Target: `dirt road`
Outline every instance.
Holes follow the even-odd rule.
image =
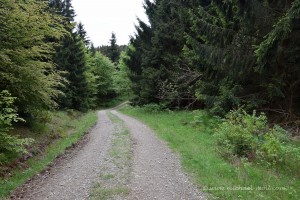
[[[164,142],[160,141],[150,129],[145,125],[137,120],[113,110],[111,111],[101,111],[98,113],[99,119],[97,124],[91,132],[89,136],[89,141],[77,152],[70,158],[52,167],[47,176],[39,176],[23,186],[24,192],[20,195],[16,195],[13,199],[17,196],[22,199],[42,200],[46,199],[57,200],[110,199],[135,199],[139,200],[148,199],[168,200],[185,199],[205,199],[205,196],[191,183],[186,175],[181,168],[178,156],[170,150]]]

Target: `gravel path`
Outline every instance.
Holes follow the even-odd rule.
[[[151,200],[155,199],[162,200],[170,200],[189,199],[193,200],[206,199],[204,194],[198,190],[190,181],[181,168],[178,156],[171,151],[164,142],[158,139],[150,129],[145,125],[137,120],[113,110],[112,111],[99,111],[99,120],[96,126],[89,135],[90,138],[83,148],[70,158],[54,166],[47,175],[46,177],[38,177],[23,186],[27,192],[23,193],[21,199],[40,200],[81,200],[88,199],[91,194],[90,199],[116,199],[139,200]],[[120,123],[110,119],[106,112],[109,112],[116,116],[124,122]],[[106,198],[102,198],[102,194],[111,193]],[[119,127],[123,127],[121,131]]]
[[[36,184],[30,183],[30,185],[35,185],[30,191],[26,193],[23,199],[38,200],[79,200],[86,199],[89,194],[89,190],[97,179],[97,176],[100,172],[100,166],[109,147],[111,142],[111,138],[114,128],[113,124],[104,111],[100,111],[98,114],[99,120],[95,128],[91,132],[89,142],[72,158],[66,163],[62,163],[52,169],[51,172],[47,178],[42,178],[35,180]]]
[[[148,127],[142,123],[128,116],[121,114],[116,111],[111,112],[122,119],[131,132],[134,144],[133,153],[132,175],[130,185],[131,193],[127,199],[138,200],[142,199],[147,200],[151,200],[156,199],[161,200],[198,199],[206,199],[203,193],[197,190],[192,184],[181,168],[179,158],[169,149],[165,143],[158,139]]]

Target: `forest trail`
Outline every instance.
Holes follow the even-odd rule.
[[[88,142],[79,150],[68,159],[53,166],[46,175],[41,175],[36,177],[24,185],[20,191],[24,192],[20,195],[16,195],[13,199],[18,199],[17,196],[21,199],[40,200],[50,199],[53,200],[73,200],[96,199],[129,199],[135,200],[151,199],[166,200],[189,199],[206,199],[205,195],[201,192],[191,183],[186,175],[181,168],[178,156],[171,151],[164,142],[158,139],[150,129],[145,125],[137,120],[113,110],[99,111],[97,124],[90,133]]]

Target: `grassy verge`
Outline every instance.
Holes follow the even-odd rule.
[[[39,144],[44,140],[48,140],[47,144],[44,148],[42,155],[40,154],[29,159],[26,163],[27,166],[25,170],[23,169],[17,169],[11,172],[13,174],[9,177],[4,179],[0,179],[0,199],[3,198],[16,188],[21,185],[27,180],[43,170],[50,164],[52,163],[55,158],[63,153],[66,149],[74,144],[81,139],[84,134],[88,131],[90,127],[94,125],[97,120],[97,116],[95,112],[90,112],[81,116],[72,117],[68,117],[65,113],[60,112],[56,113],[52,116],[51,123],[47,123],[46,127],[37,128],[47,132],[47,134],[39,133],[39,131],[35,132],[36,133],[30,132],[26,135],[35,138],[37,144],[35,144],[35,148],[39,148]]]
[[[300,184],[299,174],[293,172],[281,171],[277,171],[247,162],[230,163],[221,158],[218,154],[216,148],[216,139],[213,134],[219,120],[209,116],[204,112],[198,112],[195,124],[195,113],[187,111],[177,112],[162,112],[150,113],[140,109],[127,108],[120,110],[124,113],[139,119],[151,127],[157,134],[160,138],[168,142],[169,146],[180,154],[182,163],[185,169],[192,175],[196,182],[204,192],[211,194],[212,198],[221,199],[281,199],[300,199],[300,192],[299,188]]]
[[[89,198],[90,200],[97,199],[123,199],[129,194],[129,190],[128,185],[131,167],[130,168],[132,154],[131,151],[131,140],[129,130],[125,126],[124,122],[116,116],[108,112],[109,119],[115,124],[115,131],[113,135],[111,148],[109,149],[102,167],[101,168],[101,173],[98,180],[97,184],[95,184],[90,192]]]

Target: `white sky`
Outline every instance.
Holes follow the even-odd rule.
[[[143,0],[73,0],[72,3],[74,9],[77,15],[75,19],[77,22],[81,21],[84,25],[86,31],[89,38],[94,44],[94,46],[107,45],[109,44],[109,40],[113,31],[116,35],[118,45],[128,44],[129,40],[129,35],[133,35],[135,31],[134,24],[138,24],[136,18],[138,17],[144,21],[144,22],[148,22],[146,15],[143,8]]]

